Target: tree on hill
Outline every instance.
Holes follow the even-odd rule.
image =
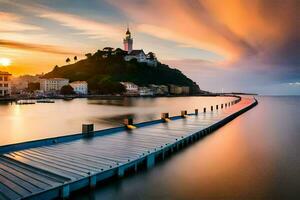
[[[70,58],[67,58],[66,61],[66,63],[69,63],[71,61]]]
[[[52,70],[57,70],[59,68],[58,65],[55,65],[54,69]]]
[[[109,80],[103,80],[99,82],[98,81],[97,87],[99,95],[100,94],[121,94],[125,92],[126,90],[124,86],[118,82],[116,82]]]
[[[90,53],[88,53],[84,55],[88,58],[88,59],[92,57],[92,54]]]
[[[71,95],[75,94],[73,87],[70,86],[70,85],[66,85],[62,87],[60,91],[60,94],[65,95]]]
[[[147,54],[147,58],[151,60],[157,59],[156,58],[156,57],[155,53],[151,52],[150,52]]]

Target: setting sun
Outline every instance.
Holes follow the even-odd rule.
[[[6,67],[10,65],[11,64],[11,60],[8,58],[0,58],[0,65]]]

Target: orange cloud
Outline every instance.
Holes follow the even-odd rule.
[[[184,46],[189,46],[212,51],[225,57],[225,61],[236,61],[248,56],[259,56],[269,49],[282,42],[286,39],[291,25],[289,21],[291,17],[289,13],[295,6],[295,1],[286,1],[283,3],[267,2],[259,0],[250,1],[230,0],[221,3],[219,0],[191,0],[187,1],[181,0],[147,0],[142,2],[125,0],[116,0],[114,1],[107,1],[124,12],[132,19],[136,22],[139,31],[162,39],[174,41]]]
[[[38,44],[19,42],[7,40],[1,40],[0,38],[0,46],[10,48],[24,50],[37,51],[41,52],[57,54],[68,55],[75,55],[79,53],[77,52],[69,51],[64,48],[56,46],[43,44]]]

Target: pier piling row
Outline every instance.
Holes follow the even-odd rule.
[[[255,99],[243,98],[236,104],[228,109],[221,110],[217,112],[192,114],[188,114],[188,117],[177,116],[173,117],[169,117],[168,113],[162,113],[162,119],[135,124],[129,120],[123,125],[131,125],[136,127],[136,129],[128,130],[125,126],[96,131],[92,129],[90,125],[84,125],[82,133],[77,134],[10,145],[0,147],[0,168],[1,172],[0,181],[0,199],[41,199],[68,198],[72,192],[85,187],[94,188],[98,182],[105,180],[112,177],[123,177],[130,173],[143,169],[151,169],[158,162],[188,146],[217,129],[253,107],[258,103]],[[86,137],[85,134],[93,132],[92,137]],[[163,123],[163,119],[171,119],[167,123]]]

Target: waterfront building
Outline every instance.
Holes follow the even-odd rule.
[[[167,95],[169,92],[168,86],[164,85],[160,85],[150,84],[149,86],[153,92],[155,96],[156,95]]]
[[[40,89],[44,91],[45,92],[55,92],[60,91],[60,89],[64,86],[69,84],[69,80],[68,79],[60,78],[52,78],[48,79],[41,79],[40,82]]]
[[[170,94],[181,95],[179,94],[184,94],[186,95],[190,93],[190,88],[187,86],[182,86],[172,85],[173,84],[169,85],[170,90]]]
[[[138,95],[139,93],[139,87],[135,84],[131,82],[120,82],[121,84],[125,86],[126,91],[125,95]]]
[[[70,84],[72,88],[73,88],[75,93],[79,95],[87,95],[88,93],[88,83],[85,81],[77,81],[70,83]]]
[[[27,89],[28,89],[28,84],[31,83],[39,83],[41,78],[40,77],[44,75],[33,75],[35,76],[29,75],[24,75],[12,79],[11,84],[12,82],[12,88],[13,92],[17,92],[15,93],[21,92]]]
[[[164,85],[159,85],[159,89],[161,93],[166,94],[170,93],[169,92],[169,90],[168,86]]]
[[[190,88],[187,86],[183,86],[181,87],[182,89],[182,94],[186,94],[186,95],[190,94]]]
[[[9,74],[11,73],[5,72],[0,71],[0,97],[10,96],[11,94],[11,76],[13,75]]]
[[[168,86],[170,87],[170,94],[174,94],[177,95],[182,93],[182,88],[179,86],[170,84],[172,85]]]
[[[147,87],[139,87],[139,95],[142,96],[154,96],[154,93],[152,89]]]

